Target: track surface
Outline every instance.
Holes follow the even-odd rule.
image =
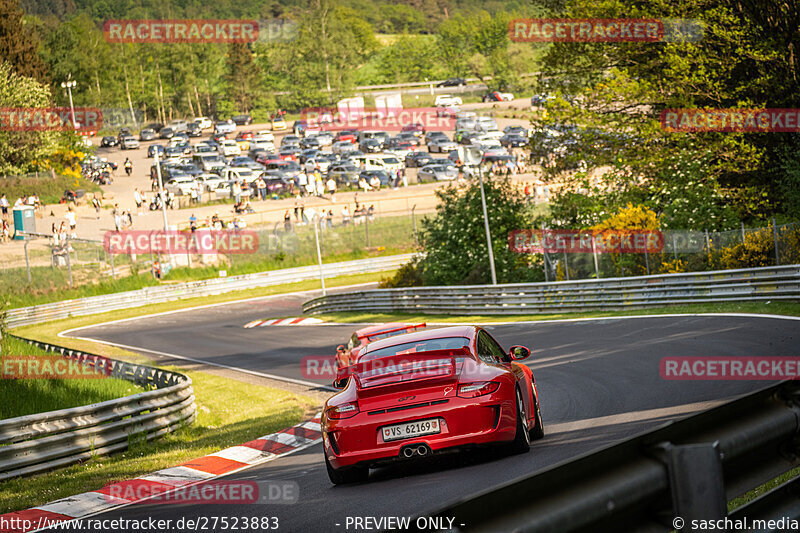
[[[345,526],[347,517],[412,516],[492,486],[521,477],[675,419],[769,385],[763,381],[664,381],[659,374],[659,360],[666,356],[800,356],[800,328],[797,321],[742,317],[691,317],[686,316],[487,326],[502,345],[524,344],[534,349],[533,368],[539,390],[547,437],[536,443],[528,455],[510,457],[461,454],[433,464],[388,467],[372,471],[370,483],[334,488],[327,479],[320,446],[227,477],[250,480],[294,480],[300,485],[299,503],[288,505],[188,506],[168,505],[138,505],[106,513],[97,518],[171,518],[209,516],[278,516],[281,531],[366,531]],[[294,378],[303,378],[298,363],[303,356],[332,354],[336,345],[348,337],[354,326],[322,326],[241,328],[248,321],[261,318],[296,315],[304,296],[290,296],[192,311],[80,330],[72,334]]]

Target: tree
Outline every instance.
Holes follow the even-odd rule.
[[[236,104],[237,108],[240,112],[249,112],[252,108],[255,94],[259,91],[259,81],[260,75],[258,66],[255,61],[252,53],[246,43],[232,43],[229,47],[226,63],[226,71],[225,79],[230,89],[229,93]]]
[[[421,243],[426,255],[420,263],[424,285],[486,284],[491,282],[491,278],[479,184],[474,182],[464,189],[453,187],[442,188],[435,192],[439,200],[435,216],[424,219]],[[525,200],[520,191],[512,186],[509,180],[497,178],[484,180],[484,185],[492,243],[498,283],[537,281],[543,276],[541,268],[534,269],[527,256],[521,256],[509,249],[508,236],[511,231],[530,227]]]
[[[37,53],[38,43],[30,27],[23,22],[23,12],[19,6],[18,0],[0,0],[0,58],[10,64],[14,72],[23,76],[32,77],[40,81],[46,81],[47,75],[45,68]]]

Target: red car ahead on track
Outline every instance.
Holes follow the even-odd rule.
[[[425,323],[418,324],[388,323],[379,325],[366,327],[354,332],[346,345],[339,345],[337,348],[337,353],[335,357],[336,375],[334,386],[340,388],[344,387],[350,375],[350,367],[356,359],[359,352],[369,343],[377,340],[412,332],[426,327]]]
[[[392,461],[405,460],[449,450],[485,444],[507,443],[509,451],[519,453],[528,451],[531,440],[542,438],[544,434],[535,382],[531,370],[517,361],[529,357],[530,349],[514,345],[507,353],[488,332],[477,326],[457,326],[400,335],[373,342],[359,352],[345,388],[325,402],[322,419],[323,443],[326,466],[331,482],[338,484],[368,480],[369,467]]]

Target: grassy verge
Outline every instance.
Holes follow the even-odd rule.
[[[468,317],[448,315],[403,314],[331,313],[315,316],[331,322],[350,323],[375,322],[417,322],[421,321],[462,323],[466,321],[475,323],[492,322],[513,322],[545,320],[647,315],[710,313],[749,313],[800,316],[800,303],[780,302],[782,303],[729,303],[685,305],[647,309],[634,309],[622,311],[603,311],[580,313],[559,313],[516,315],[472,315]]]
[[[34,194],[38,194],[41,204],[55,204],[59,202],[65,190],[72,190],[83,189],[88,194],[101,191],[100,186],[81,177],[77,178],[67,176],[57,175],[54,180],[48,172],[41,172],[39,178],[33,177],[12,177],[0,180],[0,194],[5,194],[12,205],[17,198]]]
[[[137,477],[157,470],[174,466],[233,445],[242,443],[296,424],[311,414],[316,406],[312,399],[271,388],[249,384],[200,372],[187,372],[175,368],[192,378],[196,397],[197,419],[194,423],[151,443],[133,442],[127,451],[113,455],[93,458],[83,463],[35,476],[0,482],[0,514],[43,504],[61,498],[88,491],[96,490],[108,484]]]
[[[119,379],[106,378],[106,379],[7,379],[0,388],[0,420],[10,418],[55,410],[75,407],[119,398],[140,392],[145,390],[130,382]],[[5,337],[0,344],[3,355],[0,360],[6,359],[11,355],[28,355],[55,360],[60,358],[16,339]],[[10,364],[9,368],[14,369],[16,365]]]

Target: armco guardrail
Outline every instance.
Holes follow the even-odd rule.
[[[237,276],[151,287],[125,292],[9,310],[6,314],[6,328],[11,328],[75,316],[80,316],[187,298],[207,296],[260,287],[315,279],[319,278],[319,267],[315,265]],[[397,268],[412,258],[409,254],[343,262],[323,264],[323,273],[325,277],[385,271]]]
[[[794,300],[800,300],[800,265],[618,278],[544,283],[381,289],[334,294],[310,300],[303,305],[304,313],[313,314],[348,311],[456,314],[462,315],[479,314],[531,314],[564,311],[614,310],[695,303]]]
[[[8,478],[28,475],[75,463],[92,457],[126,449],[131,438],[153,439],[194,421],[196,410],[191,379],[185,375],[147,366],[134,364],[17,337],[19,339],[77,361],[93,370],[100,369],[109,376],[128,380],[146,388],[154,389],[122,398],[84,406],[0,420],[0,481]]]
[[[456,527],[450,531],[472,532],[638,532],[719,530],[774,531],[795,530],[776,521],[800,518],[800,501],[797,496],[800,478],[796,478],[752,501],[728,515],[726,503],[800,464],[797,439],[800,434],[800,384],[795,381],[780,384],[606,448],[438,509],[429,515],[443,518],[446,525],[451,518]],[[775,520],[773,527],[759,525],[755,520]],[[732,522],[746,518],[747,527],[736,527]],[[721,528],[720,522],[707,522],[729,519],[732,524]],[[694,520],[705,520],[705,526],[693,524]],[[420,525],[411,519],[411,530]]]

